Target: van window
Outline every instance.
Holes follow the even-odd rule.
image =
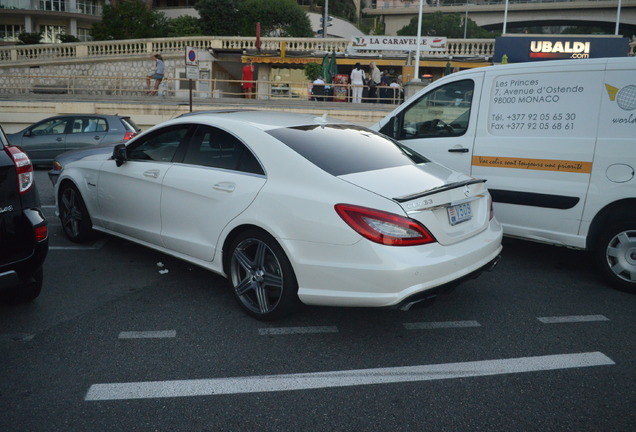
[[[402,118],[399,125],[397,140],[419,138],[457,136],[463,135],[467,131],[474,90],[474,82],[470,80],[462,80],[444,85],[426,94],[400,114]]]

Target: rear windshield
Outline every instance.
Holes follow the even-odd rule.
[[[138,132],[141,130],[140,129],[134,122],[130,117],[121,117],[120,119],[127,129],[128,130],[132,132]]]
[[[427,159],[384,136],[362,127],[351,125],[314,125],[270,130],[268,133],[282,142],[320,168],[335,176],[429,162]]]

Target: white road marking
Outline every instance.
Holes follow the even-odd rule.
[[[85,397],[85,401],[123,400],[138,399],[185,397],[301,390],[407,382],[411,382],[508,374],[610,365],[615,364],[610,358],[599,352],[553,355],[482,361],[401,367],[280,375],[206,379],[98,384],[91,385]]]
[[[407,330],[435,329],[458,328],[481,327],[481,325],[476,321],[447,321],[443,322],[428,322],[406,323],[403,324]]]
[[[591,322],[604,321],[609,321],[609,319],[602,315],[581,315],[579,316],[564,316],[546,317],[542,317],[536,318],[541,322],[546,324],[565,323]]]
[[[259,335],[278,335],[301,334],[328,333],[338,333],[338,328],[335,326],[310,326],[306,327],[294,327],[272,328],[259,328]]]
[[[169,330],[165,331],[121,331],[118,337],[120,339],[131,339],[154,338],[172,338],[176,337],[176,330]]]
[[[102,239],[97,241],[91,245],[89,246],[49,246],[49,250],[98,250],[102,248],[106,242],[106,239]]]
[[[0,334],[0,342],[10,341],[12,342],[16,342],[29,341],[33,339],[35,335],[31,334],[22,333],[18,333],[16,334]]]

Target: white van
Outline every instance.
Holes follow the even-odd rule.
[[[495,203],[495,215],[504,226],[504,233],[509,236],[592,251],[605,276],[620,289],[636,293],[636,179],[634,175],[636,164],[636,58],[605,58],[600,59],[551,61],[511,64],[480,68],[454,73],[434,82],[409,99],[372,128],[396,139],[432,160],[479,178],[485,178]]]

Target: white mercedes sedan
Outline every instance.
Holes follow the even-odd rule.
[[[366,307],[398,307],[405,308],[496,265],[501,251],[502,228],[493,216],[492,202],[484,181],[450,170],[367,128],[330,118],[265,111],[196,112],[160,124],[106,153],[88,155],[65,166],[55,187],[57,207],[65,234],[75,243],[90,240],[95,230],[127,239],[227,276],[234,296],[249,315],[264,320],[276,320],[296,310],[301,304]]]

